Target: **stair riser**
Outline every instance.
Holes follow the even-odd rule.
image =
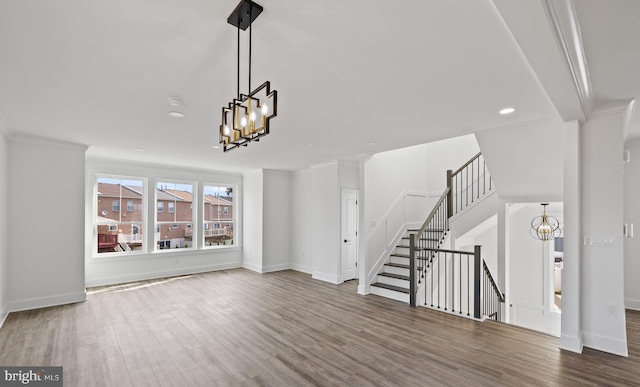
[[[410,251],[409,247],[396,246],[395,253],[400,254],[410,255]]]
[[[403,257],[391,256],[390,258],[390,262],[392,263],[403,264],[407,265],[410,263],[410,259],[408,258]]]
[[[408,303],[409,301],[409,294],[397,292],[389,289],[380,288],[372,286],[371,289],[371,293],[374,294],[384,297]]]
[[[384,272],[402,275],[409,276],[409,269],[395,267],[391,266],[386,266],[385,264],[384,268]]]
[[[400,279],[383,276],[379,275],[377,279],[378,282],[396,286],[400,287],[409,288],[410,284],[411,283],[407,280]]]

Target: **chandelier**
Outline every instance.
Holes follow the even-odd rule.
[[[227,22],[237,28],[237,96],[222,109],[222,121],[220,127],[220,142],[223,146],[224,152],[243,146],[247,146],[252,141],[258,141],[269,133],[269,120],[277,116],[277,91],[272,89],[268,80],[255,89],[251,91],[251,74],[252,24],[264,8],[250,0],[242,0],[228,18]],[[240,30],[246,31],[249,27],[248,68],[248,94],[240,94]]]
[[[542,216],[537,216],[532,220],[531,225],[530,233],[533,238],[538,239],[544,241],[552,240],[560,235],[560,222],[554,217],[550,216],[546,214],[546,207],[550,203],[542,203],[543,208],[543,212]]]

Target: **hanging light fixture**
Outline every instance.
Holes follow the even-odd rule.
[[[550,216],[546,214],[546,207],[550,203],[542,203],[543,209],[543,215],[534,218],[531,223],[531,228],[530,232],[532,237],[539,240],[546,241],[554,239],[560,235],[560,223],[557,218]]]
[[[237,96],[227,106],[222,108],[222,119],[219,138],[225,152],[242,146],[246,146],[253,141],[258,141],[262,137],[269,134],[269,120],[277,116],[277,90],[271,90],[270,82],[266,81],[255,90],[251,90],[251,60],[252,24],[264,8],[250,0],[242,0],[228,18],[227,22],[237,28]],[[246,31],[249,27],[248,72],[248,94],[240,94],[240,30]]]

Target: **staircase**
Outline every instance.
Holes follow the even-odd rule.
[[[454,214],[459,218],[463,215],[465,210],[493,191],[493,185],[480,152],[456,171],[447,171],[447,187],[420,229],[408,229],[388,257],[371,288],[371,293],[416,305],[420,297],[424,306],[477,319],[486,318],[501,320],[500,311],[504,298],[481,255],[480,245],[473,252],[449,250],[442,249],[449,229],[449,220]]]

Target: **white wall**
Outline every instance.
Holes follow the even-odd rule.
[[[241,175],[208,170],[202,170],[165,165],[144,163],[134,163],[129,161],[91,158],[86,161],[86,182],[83,196],[85,224],[84,231],[85,238],[84,257],[86,264],[86,286],[93,286],[126,282],[144,279],[157,278],[239,267],[242,263],[242,247],[215,249],[190,250],[182,249],[174,250],[154,251],[154,233],[147,232],[145,236],[148,249],[146,254],[133,254],[125,256],[95,256],[92,246],[94,210],[93,206],[95,174],[138,177],[147,179],[146,189],[149,200],[146,205],[149,216],[153,218],[156,210],[154,201],[156,180],[164,179],[199,182],[203,184],[230,184],[237,185],[238,189],[234,190],[234,204],[243,203],[243,184]],[[243,246],[243,234],[242,205],[234,205],[236,219],[234,239],[238,246]],[[202,224],[201,208],[198,203],[194,203],[194,223]]]
[[[537,204],[512,204],[509,209],[508,250],[510,276],[509,280],[510,288],[506,290],[510,295],[511,307],[507,309],[511,316],[511,323],[550,334],[556,336],[560,336],[560,313],[551,311],[550,305],[545,305],[545,297],[549,296],[550,289],[545,289],[545,270],[550,270],[551,262],[547,256],[545,260],[544,249],[552,246],[553,242],[543,242],[530,237],[530,225],[533,218],[541,215],[541,205]]]
[[[613,244],[608,247],[589,245],[583,246],[581,263],[582,275],[581,281],[582,305],[581,314],[584,346],[625,356],[627,355],[626,329],[624,307],[624,259],[622,231],[624,221],[623,204],[623,128],[626,122],[623,110],[611,111],[595,114],[582,126],[581,141],[581,189],[582,195],[581,224],[583,237],[612,238]]]
[[[427,192],[441,194],[446,187],[446,171],[449,170],[455,171],[468,161],[480,151],[475,135],[471,134],[430,143],[427,144]]]
[[[625,287],[624,291],[625,303],[625,307],[640,310],[640,274],[640,144],[635,144],[627,147],[630,152],[630,162],[624,165],[624,222],[628,224],[634,223],[634,234],[633,238],[624,238],[624,270],[625,274],[624,281]]]
[[[372,230],[376,224],[391,207],[404,191],[413,191],[421,193],[427,193],[427,144],[374,154],[370,159],[365,161],[365,181],[364,194],[366,198],[365,216],[366,230]]]
[[[561,201],[563,177],[561,166],[563,162],[563,122],[557,117],[526,122],[480,131],[475,134],[500,197],[505,198],[519,198],[518,202],[529,201],[536,201],[542,197],[549,201]]]
[[[333,283],[339,283],[340,257],[340,196],[338,184],[338,162],[331,163],[312,167],[311,196],[311,224],[309,230],[312,234],[313,274],[313,278]]]
[[[290,219],[290,268],[312,274],[313,278],[333,283],[341,282],[340,273],[340,193],[342,187],[359,189],[360,181],[360,162],[339,160],[331,163],[316,166],[306,169],[297,171],[291,174]]]
[[[263,227],[264,223],[263,190],[263,170],[256,170],[244,174],[243,177],[243,239],[242,262],[243,267],[247,268],[254,271],[262,272],[263,252]]]
[[[8,145],[7,139],[2,128],[0,128],[0,327],[8,314],[7,308],[8,298],[8,248],[7,244],[8,224],[8,178],[9,168]]]
[[[581,354],[583,349],[581,313],[581,271],[582,254],[581,207],[581,174],[580,125],[577,121],[565,122],[563,130],[563,155],[564,159],[563,168],[563,223],[564,243],[562,281],[562,302],[561,331],[560,348]]]
[[[291,202],[291,176],[290,172],[273,171],[264,170],[263,175],[263,246],[263,253],[262,272],[267,272],[288,269],[291,267]]]
[[[312,244],[312,235],[311,228],[313,224],[312,219],[312,209],[313,205],[310,201],[312,197],[312,169],[305,169],[292,173],[291,184],[291,218],[290,237],[291,265],[292,269],[310,274],[312,274],[314,266]]]
[[[8,266],[11,273],[8,282],[9,310],[13,311],[37,308],[85,300],[84,255],[84,161],[85,146],[35,138],[13,138],[9,144],[8,200],[11,205],[8,210]]]

